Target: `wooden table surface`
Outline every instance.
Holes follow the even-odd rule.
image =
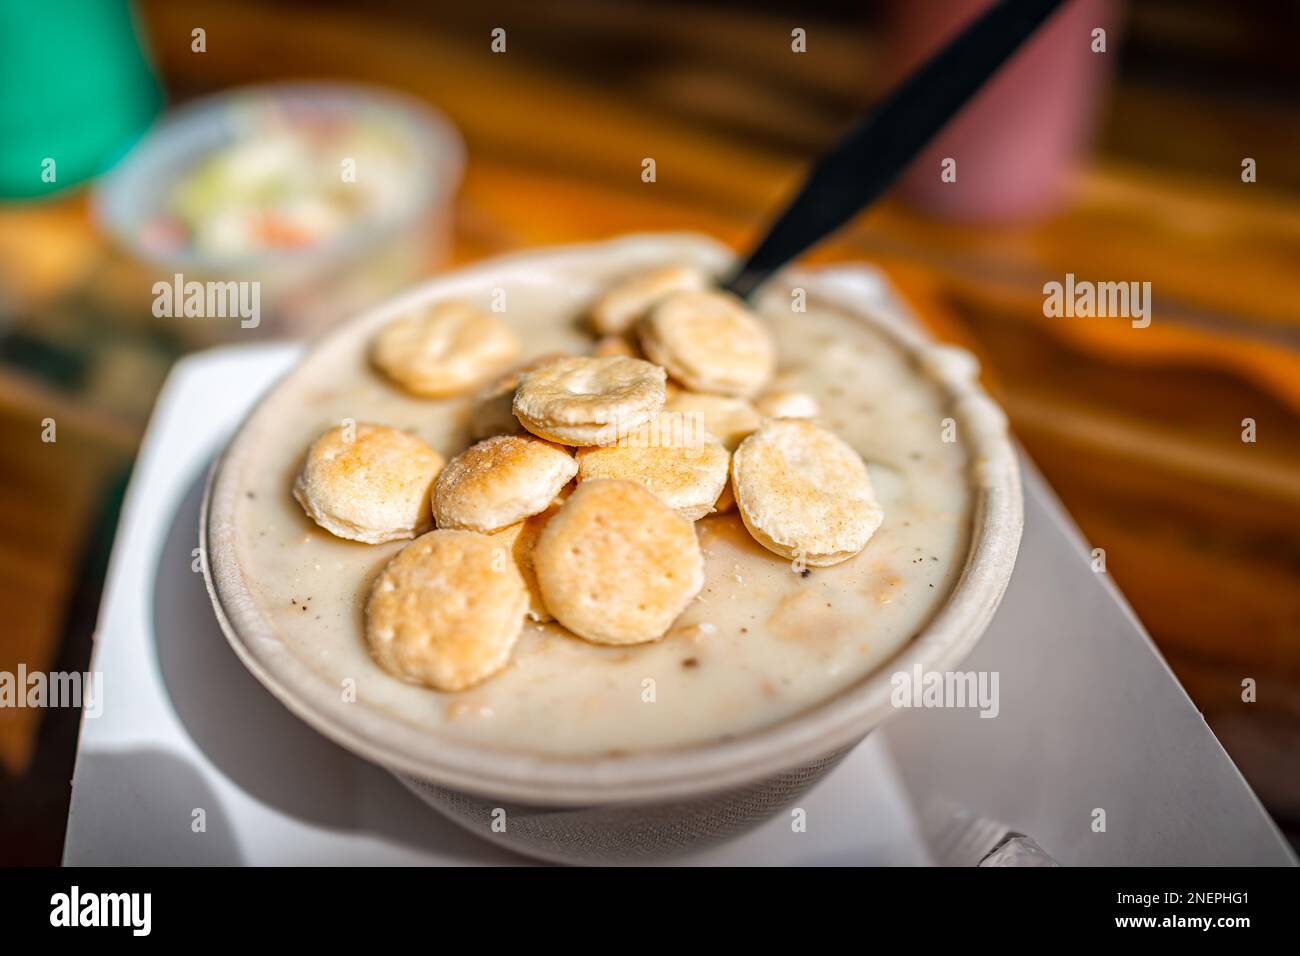
[[[1051,481],[1210,723],[1282,823],[1300,825],[1300,110],[1295,103],[1186,88],[1122,71],[1106,102],[1098,155],[1078,179],[1066,209],[1036,224],[990,228],[937,223],[888,200],[858,220],[813,260],[869,259],[882,264],[935,335],[973,349],[1028,452]],[[201,2],[179,5],[153,0],[141,8],[164,82],[181,98],[242,83],[293,77],[357,78],[407,91],[439,107],[462,129],[470,162],[457,209],[456,262],[510,249],[651,229],[702,230],[740,248],[751,240],[815,152],[878,92],[871,84],[879,36],[870,22],[835,25],[807,22],[809,54],[789,56],[790,17],[714,8],[669,17],[650,4],[516,3],[400,15],[386,3],[364,16],[351,4]],[[84,534],[108,476],[130,456],[140,416],[90,407],[8,371],[0,382],[0,607],[11,628],[0,650],[0,669],[48,666]],[[78,199],[0,213],[0,262],[0,273],[26,302],[56,298],[97,242]],[[1150,279],[1158,318],[1138,335],[1114,325],[1044,318],[1042,284],[1067,272],[1100,279]],[[31,758],[34,724],[0,712],[0,763],[19,774]],[[57,446],[33,445],[32,432],[56,404],[65,413]],[[1159,8],[1141,10],[1129,27],[1138,43],[1151,32]],[[500,24],[509,29],[509,54],[490,54],[488,32]],[[1240,182],[1240,156],[1257,157],[1261,182]],[[190,30],[206,28],[208,53],[190,52]],[[656,158],[657,182],[640,181],[643,156]],[[1244,678],[1258,682],[1258,702],[1241,701]],[[1258,441],[1241,441],[1243,418],[1257,421]]]

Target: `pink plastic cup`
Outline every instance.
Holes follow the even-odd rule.
[[[969,222],[1003,222],[1038,218],[1051,212],[1065,199],[1072,174],[1078,167],[1094,129],[1097,107],[1115,52],[1115,5],[1112,0],[1068,0],[986,85],[923,152],[900,180],[899,188],[909,201],[940,218]],[[889,76],[897,81],[925,60],[990,4],[990,0],[903,0],[894,5],[889,46]],[[956,159],[955,182],[943,181],[943,160]],[[1095,28],[1105,30],[1105,53],[1093,52]]]

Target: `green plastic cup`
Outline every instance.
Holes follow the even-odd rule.
[[[34,198],[49,195],[82,182],[110,166],[132,145],[158,112],[162,98],[154,73],[142,50],[131,5],[125,0],[6,0],[0,4],[0,198]]]

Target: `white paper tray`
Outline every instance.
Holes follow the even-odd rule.
[[[64,855],[67,864],[505,864],[525,861],[439,817],[382,770],[337,747],[292,716],[242,668],[216,625],[194,558],[201,490],[208,465],[256,398],[300,354],[297,345],[230,346],[178,363],[158,402],[127,495],[102,602],[92,669],[103,673],[104,714],[83,722]],[[1001,714],[989,721],[972,710],[911,710],[868,739],[802,802],[808,829],[797,834],[783,815],[740,839],[680,861],[701,864],[926,864],[930,859],[915,807],[939,797],[1027,832],[1062,864],[1289,864],[1295,858],[1105,575],[1091,573],[1084,544],[1041,479],[1030,468],[1026,476],[1026,529],[1017,570],[999,613],[966,668],[1000,672]],[[1093,832],[1094,808],[1106,809],[1107,832]]]

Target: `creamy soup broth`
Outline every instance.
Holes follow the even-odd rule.
[[[960,443],[942,441],[942,420],[950,414],[942,395],[886,335],[810,296],[805,313],[792,312],[788,292],[776,287],[759,304],[779,344],[781,382],[813,394],[822,409],[820,419],[864,456],[886,516],[863,552],[843,564],[800,572],[752,540],[735,511],[696,522],[706,567],[705,587],[661,642],[631,647],[599,647],[572,636],[557,624],[526,623],[510,666],[478,687],[452,694],[403,683],[379,668],[369,657],[364,638],[364,604],[372,580],[404,542],[373,546],[335,538],[308,519],[289,492],[306,447],[319,433],[348,419],[409,429],[450,459],[466,446],[466,398],[434,402],[407,396],[370,368],[363,347],[314,355],[308,382],[275,395],[256,417],[253,455],[241,473],[236,513],[238,559],[253,597],[293,651],[340,691],[352,679],[358,706],[380,708],[435,733],[480,746],[553,755],[624,753],[716,741],[772,724],[837,692],[877,668],[918,632],[946,598],[959,575],[968,541],[970,510],[966,459]],[[577,320],[605,280],[562,281],[531,275],[465,296],[488,307],[494,287],[504,289],[507,320],[523,340],[525,358],[554,350],[585,354],[592,344]]]

